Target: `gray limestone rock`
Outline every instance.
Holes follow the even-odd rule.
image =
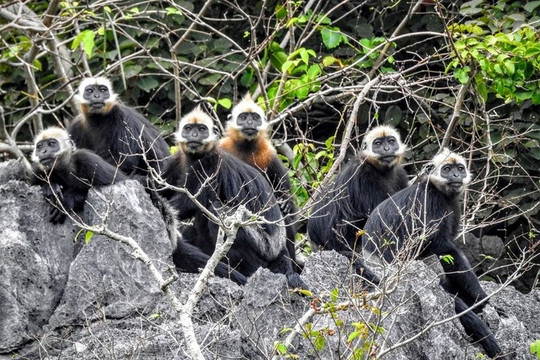
[[[86,245],[82,232],[68,220],[63,225],[52,225],[48,220],[49,208],[42,198],[40,188],[29,186],[13,177],[0,178],[0,360],[23,359],[143,359],[176,360],[189,358],[177,314],[162,294],[151,274],[127,246],[102,236],[94,235]],[[275,345],[283,342],[304,315],[311,309],[318,309],[301,327],[305,332],[294,337],[288,351],[304,359],[338,359],[404,344],[389,352],[382,359],[475,359],[482,347],[471,344],[457,318],[433,327],[436,321],[453,317],[453,300],[439,285],[437,261],[416,261],[400,269],[399,281],[384,284],[383,293],[370,299],[377,289],[365,287],[358,275],[351,272],[347,259],[336,253],[323,251],[307,258],[302,276],[313,292],[313,297],[303,296],[288,289],[285,276],[261,268],[241,287],[227,279],[211,278],[198,303],[193,318],[196,333],[206,359],[270,359],[275,353]],[[89,224],[99,225],[104,215],[111,230],[136,240],[166,278],[170,272],[172,248],[162,218],[141,186],[132,180],[91,192],[80,219]],[[494,294],[481,316],[494,332],[509,359],[534,360],[528,349],[531,342],[540,338],[538,315],[540,308],[540,290],[524,295],[510,287],[500,290],[497,283],[481,282],[487,292]],[[197,278],[197,274],[179,274],[179,279],[171,286],[181,301],[185,301]]]

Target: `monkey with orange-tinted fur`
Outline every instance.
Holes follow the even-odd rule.
[[[295,213],[296,209],[291,193],[291,186],[286,167],[279,158],[276,150],[269,139],[269,126],[263,109],[252,100],[251,96],[247,94],[232,110],[230,118],[227,124],[227,132],[220,142],[220,148],[234,155],[260,171],[265,176],[272,186],[286,224],[287,247],[291,260],[297,265],[296,258],[295,238],[297,230]],[[297,266],[296,271],[301,269]]]

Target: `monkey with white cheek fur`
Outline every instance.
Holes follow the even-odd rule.
[[[239,228],[234,243],[225,257],[216,268],[216,274],[223,277],[229,277],[240,285],[260,267],[265,267],[274,272],[284,274],[291,288],[308,288],[298,274],[294,272],[286,246],[285,231],[280,210],[270,185],[256,169],[218,147],[218,139],[214,129],[214,121],[198,107],[181,119],[179,129],[175,135],[180,150],[170,161],[165,176],[167,182],[178,187],[183,187],[191,194],[195,195],[199,203],[214,214],[244,206],[261,220],[261,224],[252,224]],[[173,260],[181,271],[196,272],[206,264],[210,255],[214,252],[220,226],[211,221],[187,194],[178,193],[169,200],[178,213],[180,221],[193,218],[193,224],[185,228],[182,233],[182,238],[173,254]]]
[[[163,160],[170,155],[168,146],[156,127],[134,109],[119,102],[118,95],[114,92],[110,81],[104,77],[85,78],[80,84],[76,98],[81,110],[81,115],[77,117],[68,130],[77,147],[89,149],[93,151],[111,164],[118,167],[126,174],[131,176],[136,175],[147,176],[150,167],[161,173],[163,169]]]
[[[282,213],[286,227],[288,253],[296,271],[300,272],[301,268],[296,262],[296,247],[297,219],[296,214],[297,210],[293,200],[288,172],[268,136],[269,126],[262,108],[254,102],[248,93],[232,110],[227,126],[227,131],[224,138],[219,143],[220,148],[232,154],[258,170],[268,180],[272,187]]]
[[[82,211],[89,189],[94,186],[108,185],[127,179],[124,174],[93,152],[85,149],[76,149],[67,132],[59,127],[52,127],[43,131],[35,137],[32,156],[34,177],[32,183],[42,186],[43,194],[52,206],[50,219],[52,223],[64,223],[67,213]]]
[[[487,296],[464,253],[453,243],[459,231],[461,219],[461,209],[460,198],[465,187],[471,180],[471,175],[463,157],[445,148],[425,167],[425,172],[418,182],[396,193],[376,207],[372,212],[365,226],[366,233],[363,240],[364,257],[368,263],[390,263],[396,259],[423,258],[432,255],[438,256],[445,272],[440,284],[446,291],[455,296],[455,311],[460,314],[475,305],[474,312],[480,312],[485,303],[476,305],[479,301],[484,300]],[[460,321],[468,334],[482,345],[486,353],[492,358],[503,359],[500,348],[491,331],[472,310],[460,317]]]
[[[399,134],[392,126],[382,125],[374,128],[365,135],[359,156],[350,160],[343,167],[334,180],[320,194],[311,212],[307,227],[309,236],[314,249],[334,250],[349,258],[358,272],[362,274],[369,281],[377,282],[377,278],[364,264],[361,258],[361,232],[372,210],[380,203],[396,192],[406,187],[408,182],[407,175],[401,164],[406,148],[401,141]]]

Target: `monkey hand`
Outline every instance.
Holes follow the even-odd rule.
[[[285,215],[291,214],[293,211],[294,206],[290,200],[288,199],[286,200],[282,200],[278,202],[281,213]]]
[[[53,206],[52,205],[50,212],[50,217],[49,221],[54,224],[63,224],[66,218],[66,214],[59,207]]]
[[[57,199],[62,202],[63,198],[62,186],[56,183],[51,183],[49,184],[47,183],[42,185],[42,193],[43,195],[50,203],[55,204],[57,201]]]

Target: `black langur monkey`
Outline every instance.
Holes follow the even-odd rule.
[[[80,84],[76,98],[79,104],[81,113],[70,126],[68,130],[77,147],[89,149],[95,152],[111,164],[120,168],[125,174],[146,176],[148,174],[149,166],[161,172],[163,166],[162,161],[169,156],[169,148],[157,129],[145,118],[132,108],[122,104],[117,99],[118,95],[113,91],[111,83],[107,78],[101,77],[84,79]],[[142,158],[144,152],[147,162]]]
[[[366,233],[363,240],[364,254],[366,261],[380,262],[381,258],[386,264],[396,259],[423,257],[435,255],[440,258],[445,275],[441,282],[446,291],[455,295],[455,312],[460,313],[487,297],[465,255],[453,244],[459,230],[461,214],[460,200],[463,189],[472,180],[463,157],[445,148],[425,167],[425,173],[419,182],[400,191],[381,203],[372,213],[365,226]],[[474,312],[469,311],[459,318],[466,331],[474,340],[479,342],[490,357],[498,356],[501,351],[492,333]],[[482,306],[478,306],[473,310],[480,311]]]
[[[239,229],[235,241],[223,262],[235,269],[245,277],[249,277],[260,267],[265,267],[274,272],[287,275],[289,286],[293,288],[306,288],[301,278],[294,271],[287,251],[284,226],[279,207],[269,184],[257,170],[218,147],[218,138],[214,130],[214,121],[201,108],[197,108],[181,119],[176,135],[179,151],[170,161],[170,165],[165,173],[165,177],[170,184],[185,188],[190,194],[194,194],[199,202],[207,209],[217,215],[221,211],[233,210],[242,205],[254,214],[264,218],[265,224],[245,226]],[[185,228],[173,256],[176,266],[185,271],[194,272],[204,266],[215,248],[219,227],[209,219],[185,193],[179,193],[169,200],[178,211],[180,220],[193,218],[193,224]],[[229,277],[229,273],[220,269],[216,269],[216,275]],[[231,273],[231,279],[240,284],[246,281],[236,279]]]
[[[76,149],[67,132],[59,127],[51,127],[38,134],[34,141],[34,149],[32,156],[34,177],[32,182],[37,185],[42,185],[43,194],[52,205],[50,221],[55,224],[65,222],[66,213],[81,211],[85,202],[89,189],[93,186],[109,185],[127,178],[124,174],[93,152],[85,149]]]
[[[292,197],[291,186],[287,170],[279,158],[275,149],[268,137],[269,126],[262,108],[253,101],[250,94],[246,95],[232,110],[230,118],[227,124],[227,132],[220,142],[220,147],[257,169],[267,178],[275,192],[286,226],[288,252],[296,270],[301,271],[300,267],[296,266],[296,238],[297,227],[295,214],[297,210]]]
[[[382,125],[374,128],[365,135],[361,146],[361,150],[358,157],[350,160],[343,168],[334,180],[316,201],[309,220],[307,228],[311,243],[317,248],[329,250],[335,250],[353,260],[354,265],[369,281],[377,281],[374,275],[357,256],[361,251],[361,239],[359,232],[364,229],[364,225],[372,210],[381,202],[393,194],[407,186],[407,174],[400,164],[402,160],[406,147],[401,141],[399,134],[393,127]]]

